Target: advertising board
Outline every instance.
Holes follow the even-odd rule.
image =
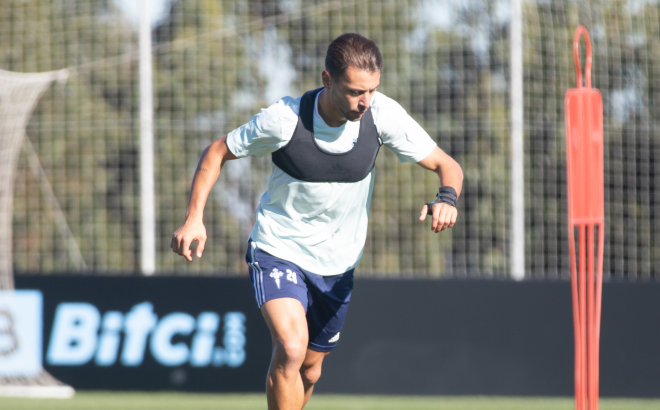
[[[114,390],[167,390],[233,392],[262,392],[271,352],[271,338],[253,296],[248,278],[39,275],[15,275],[18,292],[0,292],[0,377],[30,376],[42,366],[54,376],[77,389]],[[573,391],[573,344],[570,281],[422,280],[382,280],[358,278],[340,343],[324,363],[323,374],[315,389],[319,393],[570,396]],[[656,325],[660,312],[660,283],[605,283],[603,287],[603,319],[601,343],[601,396],[660,397],[660,330]]]
[[[25,291],[0,291],[0,377],[34,377],[41,371],[42,359],[42,297],[41,292],[37,291],[23,290]]]
[[[57,378],[79,389],[165,390],[170,389],[197,391],[258,391],[263,389],[263,383],[270,357],[270,336],[252,295],[247,279],[188,277],[160,277],[156,278],[85,276],[17,276],[17,285],[25,290],[18,290],[8,300],[15,300],[0,307],[0,372],[17,374],[37,371],[41,365]],[[2,360],[15,343],[5,334],[14,326],[18,340],[30,341],[32,345],[21,345],[21,355],[14,354],[11,362]]]

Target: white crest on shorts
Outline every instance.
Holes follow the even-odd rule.
[[[339,332],[329,340],[328,343],[334,343],[338,341],[340,337],[340,332]]]
[[[271,271],[270,276],[270,277],[274,278],[276,284],[278,288],[279,290],[280,288],[280,277],[282,277],[284,273],[280,271],[276,268],[275,268]]]
[[[297,284],[297,277],[296,273],[290,270],[291,269],[286,269],[287,277],[286,275],[287,280],[294,283],[295,284]]]

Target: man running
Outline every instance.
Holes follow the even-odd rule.
[[[272,155],[272,173],[256,213],[256,221],[250,235],[246,257],[255,297],[272,335],[273,349],[266,387],[269,410],[301,410],[307,402],[320,375],[323,359],[337,345],[351,296],[354,270],[361,258],[366,237],[368,216],[374,180],[374,165],[378,151],[383,144],[395,152],[401,162],[414,162],[438,174],[442,185],[434,201],[421,207],[420,221],[432,214],[431,229],[436,233],[454,226],[457,217],[456,202],[462,186],[462,170],[395,101],[376,91],[383,66],[381,54],[374,42],[353,32],[338,37],[329,45],[322,74],[323,88],[311,91],[298,98],[285,97],[253,117],[249,122],[216,141],[204,150],[195,173],[184,224],[174,233],[171,244],[172,250],[192,262],[191,242],[197,241],[196,257],[201,257],[207,237],[202,220],[205,203],[225,161],[246,157]]]

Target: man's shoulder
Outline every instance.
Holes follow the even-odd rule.
[[[279,109],[292,112],[298,115],[300,106],[300,103],[302,96],[295,97],[289,96],[285,96],[272,105],[278,105]]]
[[[402,106],[395,100],[380,92],[376,91],[371,104],[373,110],[380,112],[388,112],[402,110]]]
[[[395,100],[382,93],[377,91],[373,97],[371,106],[374,120],[376,126],[379,130],[388,129],[396,126],[403,116],[407,114],[404,108]]]
[[[287,96],[282,98],[268,107],[260,110],[259,114],[254,117],[254,119],[259,129],[269,129],[275,124],[279,124],[283,121],[293,122],[297,122],[298,112],[299,114],[300,97],[296,98]]]
[[[281,115],[286,116],[298,116],[299,111],[300,107],[300,101],[301,97],[297,97],[285,96],[280,99],[276,102],[271,105],[267,108],[261,110],[260,114],[264,113],[269,114]]]

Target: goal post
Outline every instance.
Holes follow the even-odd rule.
[[[68,74],[67,70],[39,73],[18,73],[0,70],[0,235],[0,246],[5,251],[0,253],[0,290],[13,289],[12,244],[12,214],[14,177],[19,151],[22,145],[26,126],[30,116],[39,98],[51,83],[55,80],[67,78]]]
[[[41,300],[30,300],[35,298],[27,292],[14,292],[12,254],[12,212],[15,171],[19,152],[25,136],[25,128],[35,106],[43,93],[53,81],[66,79],[69,73],[65,70],[39,73],[19,73],[0,70],[0,246],[3,250],[0,254],[0,324],[2,328],[2,335],[14,343],[4,344],[0,350],[0,358],[6,365],[0,371],[0,396],[68,398],[74,396],[74,389],[56,379],[41,367],[40,347],[35,335],[40,333]],[[25,306],[31,307],[35,311],[31,321],[25,319],[26,311]],[[32,322],[33,328],[23,331],[25,327],[29,327]],[[21,335],[27,336],[22,340]]]

